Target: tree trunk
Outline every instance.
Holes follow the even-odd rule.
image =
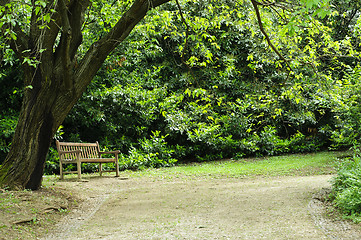
[[[25,89],[22,108],[12,143],[10,151],[0,169],[0,185],[5,185],[13,189],[20,189],[25,188],[34,190],[40,188],[46,158],[52,139],[56,131],[68,113],[79,97],[74,94],[71,98],[69,93],[58,83],[56,75],[51,77],[52,81],[44,79],[39,70],[35,74],[31,74],[32,70],[29,74],[25,74],[25,77],[32,77],[32,87]]]
[[[52,131],[51,130],[54,124],[54,120],[50,112],[38,112],[31,116],[31,121],[37,124],[34,125],[26,122],[30,111],[24,111],[19,119],[17,130],[13,139],[11,149],[5,160],[5,161],[1,169],[5,174],[1,174],[2,178],[0,181],[4,183],[9,187],[13,189],[22,189],[25,185],[25,188],[34,190],[39,188],[41,184],[41,180],[43,173],[44,166],[47,153],[50,146],[51,135]]]

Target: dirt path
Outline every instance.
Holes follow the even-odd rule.
[[[85,200],[79,207],[60,222],[57,228],[44,239],[82,239],[86,240],[95,239],[360,239],[361,233],[349,225],[331,222],[324,217],[322,207],[316,200],[312,200],[312,195],[324,187],[329,187],[330,176],[291,177],[239,179],[235,178],[215,179],[206,178],[196,179],[171,179],[167,180],[153,179],[144,177],[132,179],[115,178],[111,177],[92,178],[84,182],[58,182],[57,185],[69,189],[76,194]]]

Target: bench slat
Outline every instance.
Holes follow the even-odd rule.
[[[59,142],[59,145],[62,146],[74,146],[78,147],[79,145],[79,147],[94,146],[96,147],[97,145],[97,143],[82,143],[66,142]]]
[[[82,162],[93,163],[101,163],[114,162],[117,160],[114,158],[80,158],[81,163]]]

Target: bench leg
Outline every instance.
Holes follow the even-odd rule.
[[[59,160],[60,168],[60,180],[64,179],[63,169],[63,165],[61,161],[62,160]]]
[[[119,177],[119,166],[118,159],[116,159],[115,165],[116,173],[116,177]]]
[[[81,179],[81,163],[79,160],[77,163],[77,169],[78,179]]]
[[[101,177],[102,175],[102,171],[103,171],[102,167],[102,163],[99,163],[99,172]]]

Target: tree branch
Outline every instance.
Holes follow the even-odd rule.
[[[184,17],[182,9],[178,0],[176,0],[177,5],[178,7],[179,13],[181,17],[183,23],[185,24],[186,28],[186,40],[185,45],[182,52],[181,59],[182,57],[182,62],[184,62],[184,58],[186,47],[187,49],[188,42],[189,28],[190,28]],[[188,66],[189,68],[188,64],[184,63]]]
[[[86,54],[80,62],[77,69],[75,73],[76,89],[78,93],[81,93],[90,82],[103,63],[106,58],[110,53],[117,46],[126,38],[136,25],[140,21],[144,18],[149,9],[157,7],[172,0],[135,0],[132,6],[123,15],[109,33],[96,42],[91,46]]]
[[[279,57],[282,61],[283,60],[289,69],[292,70],[292,69],[288,63],[288,62],[284,57],[277,49],[273,44],[263,26],[262,20],[260,14],[258,6],[258,2],[254,0],[251,0],[253,6],[255,10],[258,24],[260,28],[260,30],[266,39],[266,40],[268,44],[272,49]]]
[[[68,8],[70,12],[69,16],[72,32],[72,39],[70,47],[70,59],[73,61],[79,46],[81,45],[83,37],[82,36],[82,27],[85,20],[85,11],[91,4],[92,3],[88,0],[76,0]]]
[[[289,10],[289,9],[286,5],[286,4],[290,4],[290,3],[286,1],[282,1],[272,2],[264,0],[262,2],[254,0],[255,4],[265,7],[275,7],[280,8],[284,10]]]
[[[30,34],[30,39],[32,44],[31,49],[34,53],[34,57],[40,61],[53,62],[53,49],[55,42],[57,36],[60,30],[60,16],[56,11],[52,13],[52,10],[56,10],[57,6],[53,0],[50,0],[45,7],[41,8],[40,12],[35,11],[37,7],[33,1],[32,9],[32,13],[30,27],[31,27]],[[47,22],[42,19],[46,15],[51,15],[51,21]]]
[[[56,66],[62,66],[64,74],[63,81],[67,90],[74,90],[74,78],[72,77],[73,67],[75,63],[75,56],[82,41],[82,27],[84,20],[84,13],[90,4],[90,0],[75,0],[68,2],[65,0],[59,0],[58,11],[61,21],[62,30],[60,43],[56,50]]]
[[[46,75],[50,76],[53,71],[54,55],[54,45],[56,44],[56,40],[60,30],[61,30],[61,19],[60,14],[56,11],[58,6],[54,3],[50,4],[50,2],[48,7],[47,5],[47,9],[55,9],[55,11],[52,15],[52,19],[43,30],[44,31],[43,35],[42,44],[42,51],[44,50],[45,51],[41,53],[40,61],[44,63],[44,62],[48,63],[42,65]]]
[[[182,49],[181,59],[182,63],[187,67],[194,81],[195,80],[196,82],[196,78],[195,78],[191,67],[187,63],[184,59],[185,57],[185,53],[188,47],[188,40],[189,36],[190,28],[183,14],[183,12],[179,2],[179,0],[176,0],[177,5],[178,7],[179,13],[181,17],[183,23],[185,24],[186,28],[185,44],[183,50]],[[198,81],[197,84],[198,86]]]
[[[24,56],[28,54],[25,54],[25,51],[29,49],[29,45],[28,44],[29,40],[29,36],[23,32],[19,25],[15,25],[12,29],[9,23],[9,26],[7,23],[7,25],[5,28],[11,29],[16,35],[16,39],[11,39],[10,44],[11,49],[17,54],[20,59],[23,59]]]
[[[71,89],[72,87],[72,80],[70,74],[71,62],[69,53],[70,51],[70,46],[72,38],[72,30],[69,19],[68,14],[68,8],[66,5],[65,0],[59,0],[59,13],[61,18],[62,28],[61,43],[59,46],[61,50],[62,62],[63,64],[65,77],[64,78],[64,82],[66,89]]]

